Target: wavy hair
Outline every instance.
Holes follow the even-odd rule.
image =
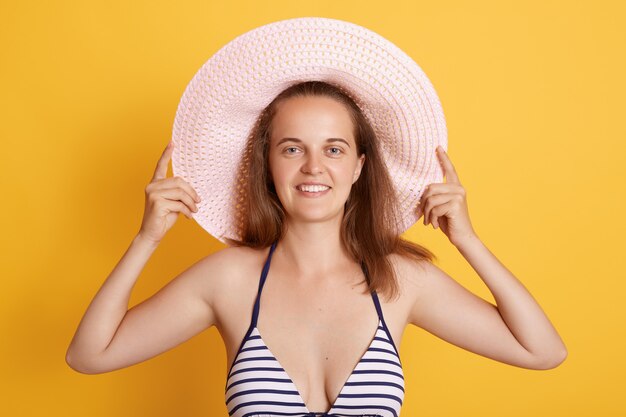
[[[426,248],[402,238],[397,229],[398,199],[386,165],[382,157],[374,130],[348,91],[341,86],[322,81],[305,81],[292,85],[284,90],[261,112],[249,137],[238,175],[238,211],[239,239],[224,238],[229,245],[265,248],[284,237],[285,210],[278,197],[269,170],[269,147],[272,130],[272,123],[279,103],[293,97],[323,96],[331,98],[344,105],[353,123],[357,155],[366,154],[364,164],[358,179],[353,185],[346,201],[340,234],[342,244],[353,259],[361,264],[365,274],[369,290],[382,294],[388,299],[397,297],[400,292],[395,269],[388,256],[393,253],[411,258],[419,263],[423,261],[432,262],[437,259],[436,255]]]

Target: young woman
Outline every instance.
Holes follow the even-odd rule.
[[[90,304],[69,347],[66,360],[75,371],[92,374],[107,372],[145,361],[180,344],[209,327],[216,326],[225,343],[228,364],[225,391],[226,405],[231,416],[399,416],[404,396],[404,376],[398,349],[405,327],[412,324],[466,350],[512,365],[532,369],[551,369],[564,361],[567,350],[554,327],[522,283],[492,254],[478,236],[469,220],[466,193],[453,164],[441,146],[436,153],[447,182],[429,184],[415,210],[424,224],[441,230],[471,265],[492,292],[496,306],[471,293],[434,264],[435,254],[418,245],[401,239],[397,228],[400,205],[375,130],[357,104],[337,86],[321,81],[305,81],[284,89],[262,112],[250,141],[245,202],[246,212],[239,239],[228,238],[229,247],[202,258],[151,297],[128,310],[128,301],[133,287],[147,260],[181,213],[191,219],[202,202],[196,189],[180,177],[165,177],[174,146],[168,145],[158,162],[152,180],[146,188],[146,207],[141,227],[134,240]]]

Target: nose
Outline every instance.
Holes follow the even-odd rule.
[[[303,173],[307,173],[314,174],[323,172],[322,162],[320,157],[314,152],[310,152],[305,158],[302,165],[301,170]]]

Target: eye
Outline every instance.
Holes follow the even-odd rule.
[[[334,149],[340,151],[338,152],[330,152],[332,153],[336,155],[337,155],[343,152],[341,148],[335,147],[329,148],[332,150]]]
[[[294,152],[289,152],[290,149],[298,149],[295,147],[288,147],[284,149],[285,152],[289,154],[292,153]]]

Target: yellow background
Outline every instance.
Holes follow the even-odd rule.
[[[563,365],[547,372],[517,368],[470,353],[410,325],[399,347],[406,374],[406,395],[401,415],[426,417],[469,416],[617,416],[626,413],[623,397],[625,366],[624,248],[625,110],[626,39],[625,10],[621,1],[321,1],[311,2],[285,1],[160,1],[4,1],[0,7],[1,223],[1,272],[0,414],[7,416],[227,416],[224,404],[225,350],[215,327],[152,360],[100,376],[79,374],[65,364],[64,354],[83,312],[140,227],[144,204],[144,188],[169,137],[178,102],[191,77],[212,54],[234,37],[259,25],[286,18],[314,15],[348,20],[379,32],[408,53],[426,72],[441,98],[449,129],[449,154],[466,189],[473,227],[492,252],[526,285],[561,334],[570,352]],[[195,223],[182,216],[151,258],[132,293],[131,306],[147,298],[198,259],[224,246]],[[405,234],[439,254],[439,266],[475,293],[493,302],[487,287],[442,232],[419,223]]]

